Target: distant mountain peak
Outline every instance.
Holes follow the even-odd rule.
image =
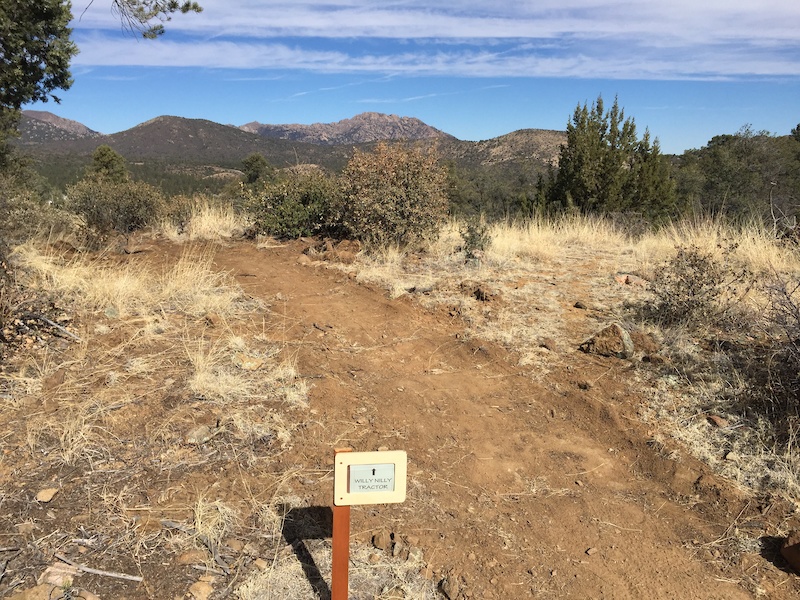
[[[366,112],[332,123],[315,123],[310,125],[294,124],[272,125],[253,122],[242,125],[240,129],[272,139],[282,139],[308,143],[332,145],[370,143],[380,141],[421,140],[453,137],[413,117],[404,117],[374,112]]]
[[[60,117],[48,111],[24,110],[22,112],[23,116],[34,121],[45,123],[55,128],[78,138],[95,137],[101,136],[102,134],[89,128],[81,123],[76,121]]]

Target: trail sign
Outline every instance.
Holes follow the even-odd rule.
[[[375,452],[343,452],[335,454],[334,477],[334,505],[341,506],[405,502],[406,493],[407,457],[406,451],[379,451]]]

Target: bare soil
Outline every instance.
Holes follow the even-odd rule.
[[[643,402],[640,353],[632,361],[578,352],[578,345],[612,317],[601,309],[591,311],[593,289],[584,283],[598,276],[595,263],[575,259],[568,267],[571,277],[542,282],[542,295],[555,293],[552,315],[542,314],[543,331],[549,319],[558,318],[563,336],[541,351],[557,356],[540,375],[520,365],[520,356],[468,333],[460,315],[445,305],[425,307],[412,295],[391,299],[384,289],[358,282],[352,272],[300,258],[310,243],[299,241],[261,250],[248,241],[216,246],[214,263],[264,306],[234,322],[221,324],[212,317],[187,321],[208,339],[230,332],[269,339],[296,361],[299,377],[311,387],[307,406],[274,405],[270,408],[289,423],[290,441],[253,441],[244,453],[225,431],[197,445],[173,442],[193,427],[224,423],[225,407],[190,397],[181,385],[181,365],[168,361],[142,381],[142,396],[104,418],[102,435],[113,450],[69,463],[30,447],[25,425],[39,415],[58,412],[58,377],[48,381],[36,402],[9,409],[1,417],[0,510],[0,597],[35,598],[40,573],[63,558],[99,569],[142,576],[142,583],[84,573],[74,583],[102,598],[202,598],[194,586],[204,575],[211,586],[210,599],[228,597],[261,560],[303,558],[305,532],[297,530],[276,546],[275,532],[262,531],[255,518],[255,504],[281,500],[323,522],[332,501],[333,448],[406,450],[409,458],[408,497],[404,504],[353,507],[351,548],[371,548],[374,534],[386,530],[401,547],[421,549],[420,575],[454,598],[783,599],[800,597],[800,580],[779,557],[780,533],[798,525],[792,506],[776,498],[757,498],[740,490],[642,423],[638,415]],[[186,559],[186,533],[163,522],[192,524],[192,507],[199,496],[237,507],[241,520],[230,532],[223,557],[230,573],[221,575],[207,544],[195,543],[195,550],[206,551],[205,572]],[[92,340],[82,352],[120,347],[137,331],[134,324],[119,323],[102,335],[92,333],[108,315],[82,315],[78,334]],[[146,261],[157,267],[177,260],[181,247],[153,241],[145,252],[114,258],[120,261]],[[68,340],[55,340],[47,360],[68,362],[79,348]],[[126,362],[154,349],[128,342],[123,351]],[[47,487],[60,490],[49,502],[36,501],[36,494]],[[302,571],[311,579],[329,567],[311,564]],[[326,583],[315,582],[311,598],[330,594]],[[504,289],[486,310],[500,310]],[[22,364],[10,357],[7,372]],[[583,298],[591,310],[573,306]],[[396,560],[378,551],[381,561]]]

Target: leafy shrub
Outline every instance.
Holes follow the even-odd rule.
[[[347,235],[373,246],[387,246],[393,244],[404,246],[418,242],[435,234],[447,213],[447,173],[439,164],[437,151],[401,145],[388,145],[382,142],[370,153],[357,150],[342,174],[342,192],[337,217]]]
[[[101,234],[115,232],[126,234],[156,222],[164,206],[164,199],[161,190],[143,182],[126,180],[119,182],[92,176],[88,176],[67,189],[67,208],[83,216],[87,224]]]
[[[243,192],[252,217],[255,233],[266,234],[287,238],[295,238],[320,233],[326,225],[330,211],[332,200],[337,194],[336,184],[331,178],[320,173],[292,174],[285,179],[275,182],[264,181],[262,188],[253,189],[245,188]]]
[[[36,180],[18,174],[5,172],[0,175],[0,242],[11,246],[22,243],[39,235],[50,236],[70,236],[81,233],[81,223],[71,214],[58,208],[58,202],[50,199],[50,195],[44,189],[38,189]]]
[[[735,269],[728,260],[721,261],[712,254],[697,247],[678,247],[677,255],[656,270],[650,286],[654,300],[642,309],[645,317],[666,326],[684,324],[696,327],[718,325],[730,314],[734,306],[749,290],[751,276],[746,269]],[[736,246],[726,249],[722,258],[729,258]]]
[[[473,217],[466,220],[459,229],[460,234],[464,243],[463,248],[466,260],[477,259],[491,243],[491,237],[489,234],[489,225],[479,217]]]

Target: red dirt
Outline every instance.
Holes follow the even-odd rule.
[[[790,519],[790,506],[749,497],[682,452],[678,461],[635,416],[643,399],[635,385],[635,362],[570,351],[536,382],[518,366],[518,357],[499,346],[465,336],[463,323],[443,310],[426,310],[409,297],[391,300],[383,290],[359,283],[344,271],[300,263],[302,241],[264,250],[244,242],[216,249],[216,266],[231,273],[248,295],[268,301],[271,311],[262,315],[273,338],[297,357],[297,370],[312,386],[303,424],[293,435],[291,445],[269,465],[272,473],[295,472],[283,488],[313,506],[328,506],[332,500],[332,449],[346,445],[360,452],[384,448],[408,451],[408,500],[398,505],[353,507],[351,544],[369,544],[373,533],[385,529],[423,549],[428,574],[458,598],[749,599],[760,589],[769,599],[798,598],[800,583],[769,545],[760,553],[733,550],[739,532],[767,540]],[[99,597],[164,598],[185,593],[186,574],[174,579],[174,568],[141,567],[148,585],[134,589],[93,578]],[[176,473],[170,485],[186,490],[205,488],[228,498],[245,483],[259,485],[233,464],[214,473]],[[564,310],[566,329],[576,349],[586,330],[597,327],[584,310]],[[153,246],[145,260],[170,261],[180,252],[173,247]],[[4,487],[14,476],[9,461],[0,472]],[[0,537],[0,546],[11,545],[15,537]],[[151,405],[149,419],[160,418]]]

